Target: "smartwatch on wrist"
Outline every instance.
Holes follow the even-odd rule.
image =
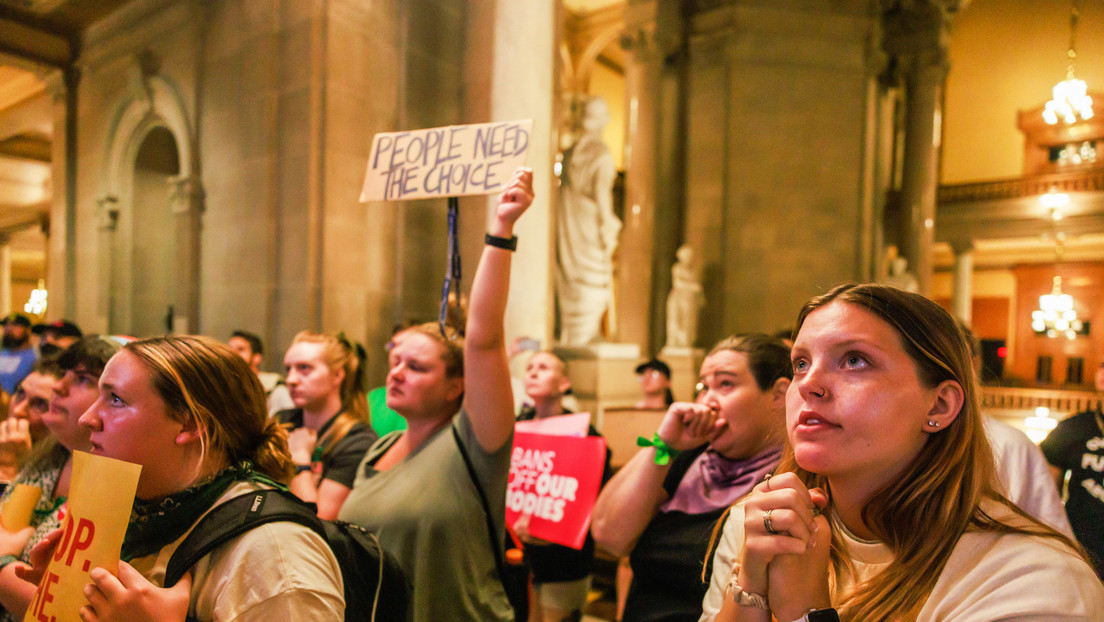
[[[802,617],[792,622],[840,622],[839,616],[834,608],[827,608],[823,609],[815,609],[808,612]]]

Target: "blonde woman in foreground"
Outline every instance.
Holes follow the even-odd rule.
[[[1074,543],[1016,508],[998,492],[992,453],[982,426],[977,388],[967,343],[949,313],[921,296],[878,285],[844,285],[808,302],[799,314],[793,354],[794,378],[787,395],[788,445],[778,471],[733,507],[721,534],[701,621],[796,622],[915,620],[924,622],[1083,621],[1104,619],[1104,589]]]

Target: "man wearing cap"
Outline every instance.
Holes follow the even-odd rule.
[[[637,409],[665,410],[675,401],[670,388],[670,379],[671,371],[669,365],[658,359],[654,358],[639,365],[635,368],[644,396],[636,405]]]
[[[29,317],[20,313],[13,313],[0,321],[3,328],[3,335],[0,344],[0,388],[9,395],[13,394],[17,386],[30,372],[37,357],[30,341],[32,323]]]
[[[47,356],[59,353],[81,338],[84,334],[75,323],[63,319],[47,323],[34,325],[32,332],[40,337],[39,350],[40,355]]]

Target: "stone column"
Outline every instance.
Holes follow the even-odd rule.
[[[12,283],[10,235],[5,233],[0,235],[0,308],[6,314],[17,310],[12,307]]]
[[[679,160],[677,153],[661,154],[661,130],[665,120],[676,123],[678,110],[664,110],[664,105],[673,103],[664,98],[664,61],[680,44],[681,17],[677,3],[666,0],[630,1],[625,10],[625,31],[620,44],[628,52],[625,70],[625,83],[627,104],[624,163],[625,173],[625,212],[620,244],[615,261],[615,308],[617,312],[618,334],[612,336],[615,341],[637,344],[645,353],[654,352],[653,342],[663,343],[653,325],[663,326],[662,315],[656,313],[656,298],[663,300],[667,287],[656,293],[657,265],[669,266],[674,257],[674,250],[682,240],[677,213],[682,189],[672,182],[670,192],[665,192],[658,182],[666,168]],[[661,237],[669,243],[656,244]]]
[[[175,280],[172,293],[173,315],[172,332],[185,334],[195,331],[199,325],[199,304],[200,220],[203,210],[204,194],[198,176],[170,179],[170,203],[174,218],[174,244],[173,253]]]
[[[952,304],[954,313],[957,317],[968,325],[972,325],[972,289],[973,267],[973,254],[974,246],[972,240],[956,241],[951,243],[955,258],[953,277],[953,300]]]
[[[51,168],[50,229],[47,239],[46,258],[46,286],[49,293],[51,306],[59,317],[75,317],[76,305],[72,294],[75,283],[75,257],[76,241],[75,234],[76,150],[75,146],[76,90],[79,74],[75,68],[55,71],[45,77],[47,91],[50,95],[53,130],[51,145]]]
[[[97,210],[96,214],[98,234],[98,268],[99,298],[97,302],[98,329],[105,332],[120,329],[121,327],[111,326],[112,314],[115,297],[112,264],[114,254],[113,250],[115,233],[118,224],[119,212],[118,200],[116,196],[104,195],[97,198]]]
[[[534,119],[533,134],[528,154],[528,166],[533,169],[536,195],[533,205],[515,227],[519,242],[513,265],[505,324],[507,339],[522,335],[538,338],[544,345],[551,344],[555,309],[553,301],[555,202],[556,186],[553,167],[556,148],[553,137],[558,124],[554,116],[553,99],[555,90],[556,0],[498,0],[495,8],[493,66],[491,81],[491,119],[504,120],[530,118]],[[488,198],[488,218],[492,217],[496,198]]]
[[[908,5],[887,16],[885,44],[886,52],[897,57],[903,68],[906,110],[902,181],[900,198],[901,216],[899,236],[901,255],[908,259],[910,270],[916,274],[921,294],[930,295],[933,266],[932,251],[941,137],[943,86],[949,66],[947,56],[948,20],[942,7],[931,2],[917,2]]]

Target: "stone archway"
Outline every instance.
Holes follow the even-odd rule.
[[[135,60],[131,84],[110,125],[105,142],[107,146],[101,195],[98,200],[100,292],[99,314],[109,331],[131,333],[138,327],[151,327],[148,317],[140,321],[135,318],[134,273],[142,267],[135,265],[134,248],[135,187],[142,183],[135,173],[140,152],[150,136],[168,136],[176,150],[176,175],[166,176],[164,200],[156,203],[165,207],[158,241],[168,249],[169,285],[165,295],[172,311],[164,310],[164,332],[193,332],[198,328],[199,232],[203,201],[201,185],[195,173],[194,131],[179,91],[167,77],[151,74],[149,58],[140,57]],[[147,304],[142,313],[147,315],[152,312]]]

